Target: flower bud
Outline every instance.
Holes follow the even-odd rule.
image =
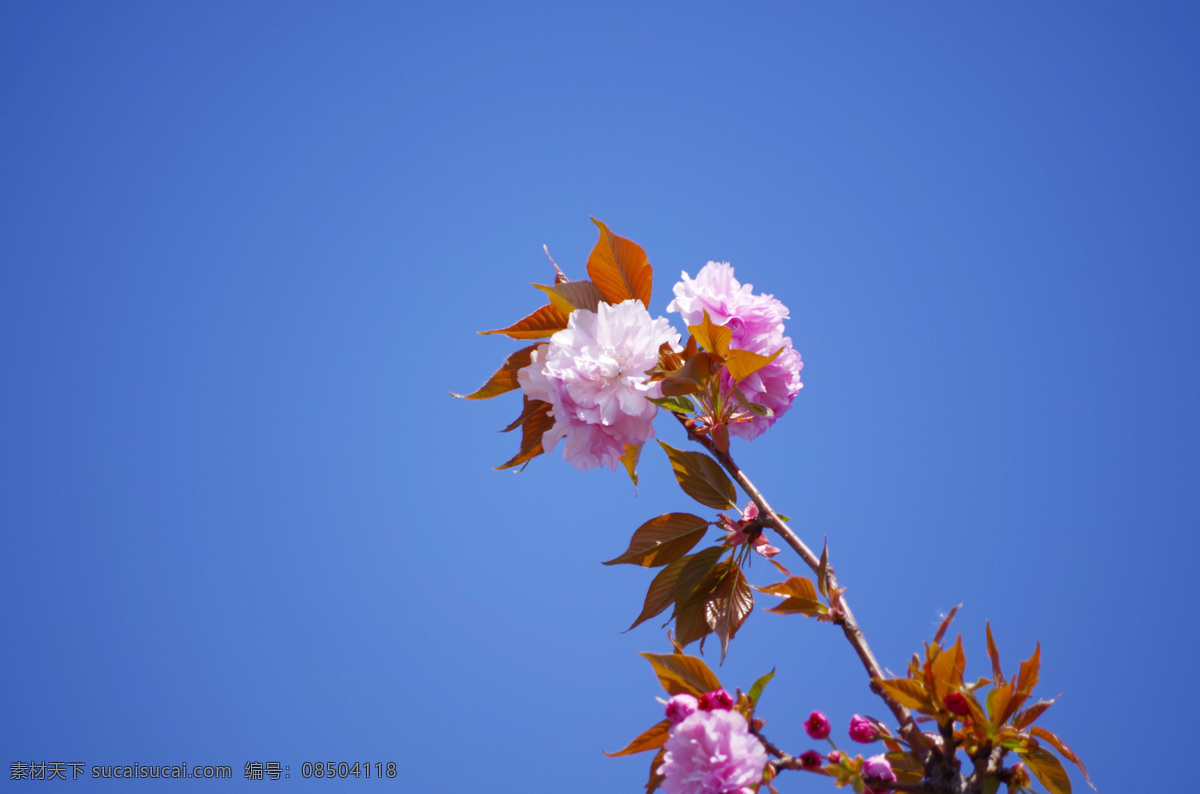
[[[805,730],[811,738],[818,740],[826,739],[830,734],[831,726],[825,714],[819,711],[813,711],[808,719],[805,723]]]
[[[960,692],[955,691],[948,694],[943,700],[943,704],[948,711],[960,717],[965,717],[969,716],[970,712],[969,704],[967,698]]]
[[[681,693],[673,696],[668,700],[665,710],[667,719],[673,724],[677,724],[698,710],[698,700],[692,695],[685,693]]]
[[[841,755],[839,751],[835,750],[830,752],[827,756],[828,761],[835,764],[840,763],[841,759]]]
[[[802,768],[807,769],[814,769],[819,768],[822,764],[823,759],[821,755],[814,750],[810,750],[803,753],[799,758]]]
[[[852,740],[862,743],[870,743],[876,741],[879,736],[879,732],[873,723],[869,720],[857,714],[852,717],[849,728],[849,735]]]
[[[699,708],[704,711],[721,710],[731,710],[733,706],[733,700],[729,693],[723,689],[717,689],[702,695],[699,700]]]

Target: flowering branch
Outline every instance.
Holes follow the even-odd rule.
[[[919,748],[923,759],[927,758],[929,745],[909,710],[889,696],[875,681],[887,677],[885,672],[874,656],[865,637],[839,587],[833,567],[826,563],[824,570],[828,591],[836,596],[837,612],[833,621],[840,624],[847,639],[857,654],[871,679],[870,687],[885,703],[895,716],[905,737],[913,748]],[[709,436],[695,433],[683,415],[674,412],[675,417],[686,429],[690,439],[702,445],[736,481],[768,520],[771,526],[819,577],[822,568],[820,560],[775,512],[762,494],[727,452],[721,451]]]
[[[731,438],[756,439],[788,411],[801,388],[801,357],[784,334],[788,310],[780,301],[736,280],[730,264],[710,262],[692,279],[684,272],[667,310],[680,313],[689,333],[686,344],[667,319],[649,315],[652,271],[643,249],[596,221],[601,236],[587,262],[588,280],[572,281],[554,264],[554,284],[535,285],[550,302],[505,328],[485,332],[525,341],[483,385],[464,399],[487,399],[518,389],[523,395],[522,412],[505,431],[521,430],[518,453],[498,469],[522,466],[563,442],[563,458],[580,469],[623,467],[635,484],[642,447],[655,436],[653,421],[659,407],[669,411],[705,452],[679,450],[661,442],[681,489],[697,503],[719,512],[737,509],[737,484],[751,498],[738,519],[674,511],[648,520],[635,531],[625,552],[606,563],[659,568],[632,628],[671,608],[673,654],[646,654],[668,695],[665,717],[612,756],[654,751],[646,793],[662,787],[666,794],[753,794],[786,769],[821,774],[865,794],[899,791],[935,794],[993,794],[1002,782],[1012,793],[1029,791],[1033,776],[1052,794],[1072,793],[1060,756],[1087,772],[1075,753],[1054,733],[1033,724],[1054,700],[1029,700],[1038,681],[1040,646],[1013,676],[1005,677],[989,626],[986,638],[992,678],[964,679],[966,660],[960,635],[951,646],[942,640],[958,607],[946,616],[923,656],[914,655],[904,677],[889,677],[874,655],[829,564],[827,544],[819,556],[795,534],[729,454]],[[883,723],[856,714],[850,722],[849,738],[863,744],[882,742],[887,751],[868,757],[842,754],[830,738],[830,722],[815,710],[804,725],[809,738],[833,744],[832,752],[788,754],[764,737],[754,710],[774,670],[759,678],[748,692],[731,696],[701,658],[683,652],[690,643],[717,636],[723,662],[731,641],[754,609],[754,590],[785,599],[768,612],[803,615],[838,624],[869,676],[869,686],[886,704],[900,726],[897,734]],[[779,552],[763,534],[769,527],[816,573],[816,583],[772,561],[787,579],[762,587],[750,585],[742,571],[752,551],[771,559]],[[691,553],[714,525],[726,533],[717,544]],[[925,734],[917,724],[917,713],[938,729]],[[1008,752],[1021,758],[1012,768],[1002,765]],[[964,775],[959,750],[974,764]]]

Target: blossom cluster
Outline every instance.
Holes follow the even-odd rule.
[[[616,305],[600,302],[595,312],[577,309],[570,313],[567,326],[531,352],[530,364],[518,371],[518,381],[527,398],[549,403],[554,424],[541,438],[543,452],[565,439],[563,458],[581,470],[604,466],[616,471],[628,446],[644,443],[654,437],[653,421],[658,407],[646,399],[662,396],[658,386],[647,374],[657,363],[662,344],[680,353],[680,335],[664,317],[652,318],[640,301],[628,300]],[[769,356],[781,351],[771,363],[737,383],[746,399],[769,409],[767,415],[750,417],[731,426],[729,431],[748,440],[758,436],[789,408],[800,387],[802,361],[783,331],[788,309],[771,295],[755,295],[750,284],[740,285],[728,263],[708,263],[693,280],[684,272],[668,310],[679,313],[686,325],[700,324],[707,312],[711,322],[731,329],[731,347]],[[733,383],[726,372],[723,385],[727,392]]]
[[[730,425],[730,432],[749,441],[760,435],[788,410],[802,386],[800,374],[803,365],[799,353],[793,349],[792,340],[784,335],[784,320],[790,316],[787,307],[771,295],[753,294],[752,284],[741,284],[734,276],[734,270],[729,263],[709,262],[692,280],[685,271],[674,289],[675,298],[668,306],[668,311],[679,312],[687,326],[702,323],[706,312],[713,324],[727,327],[732,333],[732,348],[769,356],[781,351],[774,361],[737,384],[748,400],[770,409],[770,415],[749,417],[749,421]],[[726,389],[732,384],[727,372],[724,376]]]

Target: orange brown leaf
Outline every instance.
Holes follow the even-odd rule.
[[[625,748],[613,753],[604,752],[605,755],[611,758],[643,752],[648,750],[661,748],[668,738],[671,725],[670,721],[664,720],[648,729],[630,742]]]
[[[543,453],[542,440],[543,434],[554,425],[554,419],[548,415],[552,405],[539,401],[529,401],[533,403],[540,403],[531,412],[522,412],[526,417],[522,424],[522,440],[519,452],[510,460],[496,469],[501,470],[522,464]]]
[[[679,484],[688,495],[705,506],[720,510],[735,507],[736,492],[732,483],[716,461],[703,453],[679,450],[659,441],[660,444],[667,453]]]
[[[689,513],[668,513],[647,521],[634,532],[627,550],[618,557],[603,564],[608,565],[625,563],[648,567],[654,567],[671,563],[691,550],[704,536],[710,524],[707,520]]]
[[[1063,757],[1072,762],[1078,767],[1084,776],[1086,781],[1091,788],[1095,791],[1096,787],[1092,783],[1082,762],[1074,752],[1055,734],[1045,729],[1036,726],[1030,729],[1030,733],[1050,743]]]
[[[687,693],[698,697],[708,692],[721,688],[721,682],[701,659],[681,653],[659,655],[659,654],[642,653],[641,655],[651,663],[660,683],[669,694]]]
[[[503,366],[482,386],[473,393],[465,395],[453,395],[461,398],[474,400],[487,399],[520,388],[517,376],[518,370],[530,365],[530,355],[537,345],[532,345],[512,353],[506,360]]]
[[[930,714],[937,710],[933,707],[928,693],[924,685],[919,681],[912,679],[876,679],[876,681],[891,698],[902,705],[919,711],[923,713]]]
[[[546,338],[567,327],[568,315],[551,304],[546,304],[508,328],[479,332],[483,335],[503,334],[515,339],[535,339]]]
[[[612,233],[604,223],[592,218],[600,231],[600,237],[589,258],[587,268],[588,276],[602,294],[607,302],[617,304],[630,299],[639,300],[648,309],[652,286],[652,270],[644,250],[634,242]]]
[[[554,307],[567,314],[576,309],[582,309],[587,311],[596,312],[599,303],[603,300],[603,296],[598,288],[589,281],[567,281],[549,285],[534,284],[533,286],[546,293]]]

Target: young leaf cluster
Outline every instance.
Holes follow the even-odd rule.
[[[1005,678],[992,632],[987,625],[987,647],[993,675],[970,682],[963,680],[966,662],[960,635],[952,646],[942,647],[942,639],[956,609],[944,621],[932,643],[925,643],[924,658],[914,654],[904,678],[875,679],[874,683],[895,700],[936,723],[939,732],[934,755],[944,778],[957,774],[959,749],[975,764],[973,775],[984,791],[1002,781],[1008,783],[1010,790],[1023,790],[1022,771],[1002,768],[1004,757],[1013,752],[1051,794],[1071,794],[1071,782],[1059,758],[1041,746],[1043,741],[1079,768],[1088,784],[1086,768],[1073,751],[1056,734],[1033,724],[1055,701],[1041,699],[1027,706],[1038,680],[1040,665],[1040,644],[1013,676]],[[987,688],[986,698],[980,699],[981,692]]]

